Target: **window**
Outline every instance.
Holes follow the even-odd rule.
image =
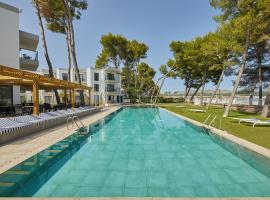
[[[24,95],[22,96],[20,96],[20,100],[21,104],[25,104],[26,102],[26,96]]]
[[[44,103],[51,104],[52,98],[51,96],[45,96],[44,99]]]
[[[68,78],[68,74],[66,73],[62,73],[62,80],[66,80],[67,82]]]
[[[114,92],[115,91],[114,86],[113,84],[107,84],[107,92]]]
[[[94,73],[94,81],[99,81],[99,73]]]
[[[85,78],[84,74],[80,74],[81,80],[82,82],[86,81]]]
[[[99,84],[94,84],[94,90],[95,92],[99,92]]]
[[[114,74],[110,73],[108,73],[107,76],[107,80],[115,80]]]
[[[95,105],[99,105],[99,95],[94,95],[94,103]]]
[[[13,91],[12,86],[0,86],[0,106],[12,105],[13,103]]]

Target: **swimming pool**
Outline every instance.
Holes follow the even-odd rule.
[[[270,178],[255,169],[238,157],[228,151],[197,127],[159,108],[124,108],[90,126],[87,134],[79,132],[54,145],[41,153],[36,155],[6,172],[0,175],[0,196],[23,196],[46,197],[110,197],[114,196],[123,197],[245,197],[249,196],[254,197],[270,196]]]

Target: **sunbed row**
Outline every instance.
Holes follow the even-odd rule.
[[[42,113],[38,116],[34,115],[28,115],[20,116],[12,118],[0,118],[0,144],[6,142],[10,141],[23,136],[42,130],[61,124],[66,123],[68,117],[76,115],[76,116],[81,117],[97,112],[101,109],[100,108],[90,107],[82,107],[78,108],[65,110],[61,110],[52,112]]]

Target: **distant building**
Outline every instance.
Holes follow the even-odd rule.
[[[85,69],[80,69],[80,76],[82,84],[84,84],[93,88],[91,95],[91,105],[115,104],[123,102],[123,93],[121,87],[121,72],[119,69],[111,68],[101,69],[97,69],[89,67]],[[53,91],[49,90],[41,90],[40,93],[40,102],[54,104],[56,104],[55,96]],[[55,78],[63,80],[68,80],[68,68],[54,68],[54,74]],[[78,77],[77,77],[74,69],[71,69],[71,82],[78,82]],[[31,102],[31,94],[21,94],[27,102]],[[48,69],[43,69],[37,73],[44,75],[49,75]],[[80,101],[79,93],[77,91],[76,96],[76,102],[79,103]],[[64,97],[63,91],[59,90],[60,97]],[[88,98],[88,93],[83,94]]]
[[[116,103],[122,103],[123,101],[123,94],[121,86],[121,72],[119,69],[113,68],[100,69],[88,68],[87,71],[87,85],[92,87],[93,89],[92,98],[92,102],[97,103],[111,104]]]
[[[36,50],[39,40],[39,36],[37,35],[19,30],[19,9],[10,5],[0,2],[0,61],[0,65],[1,65],[18,69],[33,71],[36,71],[39,65],[38,54]],[[0,105],[11,105],[20,104],[21,101],[20,96],[20,86],[16,86],[0,85]]]

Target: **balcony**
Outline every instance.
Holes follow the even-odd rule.
[[[23,49],[31,51],[36,51],[39,40],[39,36],[31,33],[25,32],[20,30],[19,33],[19,39],[20,49]]]
[[[114,83],[119,82],[119,77],[111,74],[109,76],[108,73],[105,77],[105,81],[108,82],[110,82]]]
[[[36,71],[39,65],[38,54],[38,52],[34,51],[26,51],[28,50],[21,49],[20,52],[20,69],[25,70],[32,71]]]
[[[121,89],[120,91],[120,88],[110,88],[106,87],[105,90],[105,92],[110,93],[120,93]]]

